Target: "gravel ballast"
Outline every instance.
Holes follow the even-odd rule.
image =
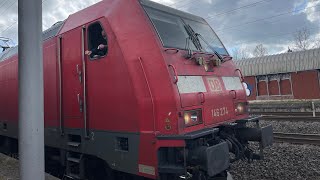
[[[19,178],[19,164],[18,160],[14,159],[10,157],[0,153],[0,180],[18,180]],[[48,180],[58,180],[58,179],[50,175],[46,174],[46,175],[45,179]],[[35,174],[35,179],[37,179],[36,175]]]
[[[267,121],[261,120],[260,123],[261,127],[266,126],[270,124],[273,126],[273,131],[275,132],[290,133],[294,133],[313,134],[320,134],[320,122],[301,122],[279,121]]]
[[[251,163],[244,161],[239,161],[233,164],[232,164],[230,173],[233,175],[234,180],[320,180],[320,146],[304,145],[298,145],[283,143],[274,143],[272,147],[265,149],[265,160],[255,161]]]

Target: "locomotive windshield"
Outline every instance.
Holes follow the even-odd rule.
[[[228,55],[226,50],[221,42],[215,33],[207,23],[203,21],[201,22],[182,16],[175,14],[168,13],[163,11],[159,10],[153,8],[145,7],[145,9],[159,35],[164,47],[176,48],[181,49],[186,49],[190,48],[192,50],[197,51],[202,50],[206,52],[210,52],[214,53],[214,51],[218,52],[219,54]],[[192,28],[195,33],[196,33],[203,37],[199,39],[202,49],[199,49],[199,45],[192,41],[189,41],[190,38],[185,26],[188,25]]]

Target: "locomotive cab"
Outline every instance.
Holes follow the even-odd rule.
[[[174,93],[176,94],[177,110],[178,117],[176,126],[177,132],[172,132],[171,118],[167,118],[163,124],[159,123],[164,128],[157,137],[159,141],[172,141],[172,143],[181,141],[182,147],[158,147],[158,169],[161,179],[171,179],[177,177],[184,179],[202,179],[222,177],[226,177],[230,162],[245,158],[250,160],[263,158],[262,149],[272,144],[272,126],[261,128],[259,124],[259,117],[250,117],[248,113],[247,87],[243,82],[241,71],[234,65],[230,56],[219,38],[206,21],[202,18],[161,5],[149,1],[141,0],[142,5],[154,29],[156,35],[159,39],[159,43],[162,50],[163,58],[170,74]],[[249,141],[259,142],[259,153],[254,152],[249,146]],[[247,123],[255,123],[255,127],[247,127]]]
[[[65,21],[57,23],[43,33],[44,111],[46,157],[66,169],[58,175],[76,179],[111,179],[114,171],[117,180],[130,175],[162,180],[189,179],[197,180],[215,178],[226,178],[230,163],[240,159],[262,159],[262,148],[272,144],[272,127],[259,127],[259,117],[250,117],[247,110],[246,86],[243,85],[241,71],[233,64],[232,59],[216,34],[203,18],[146,0],[105,0],[69,16]],[[6,50],[0,57],[0,76],[5,83],[0,84],[1,105],[0,122],[4,126],[0,131],[0,140],[3,136],[6,143],[0,143],[11,149],[7,142],[15,143],[18,136],[18,47]],[[256,152],[249,146],[251,141],[259,143],[259,148]]]

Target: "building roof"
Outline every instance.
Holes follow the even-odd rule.
[[[241,70],[244,76],[253,76],[271,74],[294,72],[309,70],[320,69],[320,48],[316,48],[318,49],[314,49],[303,51],[286,53],[255,58],[251,58],[242,60],[235,61],[235,63]]]

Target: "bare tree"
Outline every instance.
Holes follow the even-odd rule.
[[[232,50],[231,54],[232,54],[233,59],[238,60],[250,58],[250,56],[249,49],[246,47],[241,47],[237,48],[233,50]]]
[[[311,36],[310,31],[306,28],[302,28],[294,33],[293,38],[294,36],[294,50],[306,50],[312,48],[316,48],[317,45],[314,40],[313,42],[310,37]]]
[[[320,38],[317,39],[319,40],[316,40],[314,47],[315,48],[320,48]]]
[[[261,57],[267,55],[268,53],[267,49],[261,44],[257,45],[253,51],[253,56],[256,57]]]

